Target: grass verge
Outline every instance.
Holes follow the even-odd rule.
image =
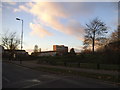
[[[57,74],[68,75],[81,76],[93,78],[105,81],[108,81],[119,84],[120,86],[120,76],[118,75],[113,75],[101,74],[95,73],[81,72],[73,70],[69,70],[57,68],[49,67],[45,67],[39,66],[41,67],[36,67],[32,69],[43,71],[45,71]]]

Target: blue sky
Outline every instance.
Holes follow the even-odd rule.
[[[16,20],[15,18],[18,17],[24,20],[24,37],[23,48],[29,52],[31,52],[34,48],[35,45],[37,45],[44,51],[52,50],[53,49],[53,45],[60,44],[68,46],[70,50],[70,48],[75,48],[75,51],[80,51],[83,45],[82,46],[82,42],[84,39],[84,28],[85,24],[96,17],[98,17],[103,21],[104,21],[109,28],[108,29],[109,33],[108,34],[115,30],[117,28],[118,14],[118,7],[117,2],[69,2],[33,2],[35,3],[29,2],[2,2],[2,33],[3,33],[8,30],[10,31],[17,32],[17,35],[20,39],[21,31],[21,22]]]

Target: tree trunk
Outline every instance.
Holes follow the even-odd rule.
[[[95,41],[95,29],[93,32],[93,40],[92,49],[94,55],[94,51]]]
[[[92,50],[93,54],[94,52],[94,37],[93,39]]]

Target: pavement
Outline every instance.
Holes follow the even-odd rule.
[[[81,76],[77,77],[79,76],[75,76],[65,75],[67,76],[62,75],[58,75],[46,72],[39,71],[28,68],[26,67],[35,67],[40,65],[38,64],[32,64],[36,62],[37,61],[32,61],[28,63],[29,62],[24,62],[23,60],[22,65],[26,65],[25,67],[21,66],[18,61],[14,61],[14,65],[12,60],[12,63],[7,62],[3,62],[2,65],[2,86],[3,90],[5,88],[117,88],[119,87],[115,84],[112,84],[107,82],[103,82],[103,81],[91,78],[83,77]]]
[[[102,74],[113,75],[117,76],[120,75],[120,72],[116,71],[108,70],[101,70],[91,69],[77,68],[70,67],[60,66],[56,66],[48,65],[38,64],[37,61],[32,61],[34,60],[30,61],[22,61],[22,64],[20,64],[20,61],[11,61],[11,63],[17,64],[23,66],[31,68],[39,67],[43,67],[56,68],[61,69],[72,70],[82,72],[95,73]]]

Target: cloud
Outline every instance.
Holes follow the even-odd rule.
[[[26,49],[26,51],[27,51],[30,56],[33,51],[33,49]]]
[[[4,8],[10,9],[13,9],[16,4],[16,2],[11,2],[13,1],[9,2],[2,2],[0,6],[0,7],[3,11]]]
[[[7,4],[12,5],[16,5],[16,2],[6,2]]]
[[[31,34],[34,35],[36,35],[43,38],[43,37],[47,36],[51,36],[53,34],[51,33],[46,30],[39,24],[34,24],[30,23],[30,27],[32,30]]]
[[[29,12],[29,9],[26,7],[22,5],[21,6],[20,4],[19,9],[14,9],[14,12],[18,12],[23,11]]]
[[[69,47],[69,52],[71,48],[74,48],[75,53],[76,52],[80,52],[83,48],[83,46],[78,46],[74,47]]]
[[[0,15],[2,15],[2,4],[0,2]]]
[[[16,5],[16,2],[2,2],[2,5],[5,6],[12,6]]]
[[[37,21],[40,21],[37,23],[41,23],[41,24],[38,24],[34,23],[30,24],[30,28],[32,29],[32,33],[34,33],[34,35],[37,35],[41,37],[49,36],[53,35],[49,32],[47,31],[50,31],[44,28],[46,27],[43,27],[46,26],[52,28],[54,30],[58,30],[56,31],[60,32],[77,37],[78,39],[83,40],[84,28],[81,24],[80,21],[76,20],[75,17],[79,18],[81,16],[87,15],[92,11],[94,10],[88,7],[93,7],[87,4],[81,3],[83,4],[77,3],[65,3],[61,2],[63,3],[57,2],[58,3],[44,2],[37,2],[35,3],[26,3],[25,5],[21,5],[16,9],[13,10],[16,11],[24,11],[28,13],[30,13],[35,16],[37,17]],[[43,24],[45,25],[43,26],[40,25]],[[41,33],[42,31],[42,35]]]

